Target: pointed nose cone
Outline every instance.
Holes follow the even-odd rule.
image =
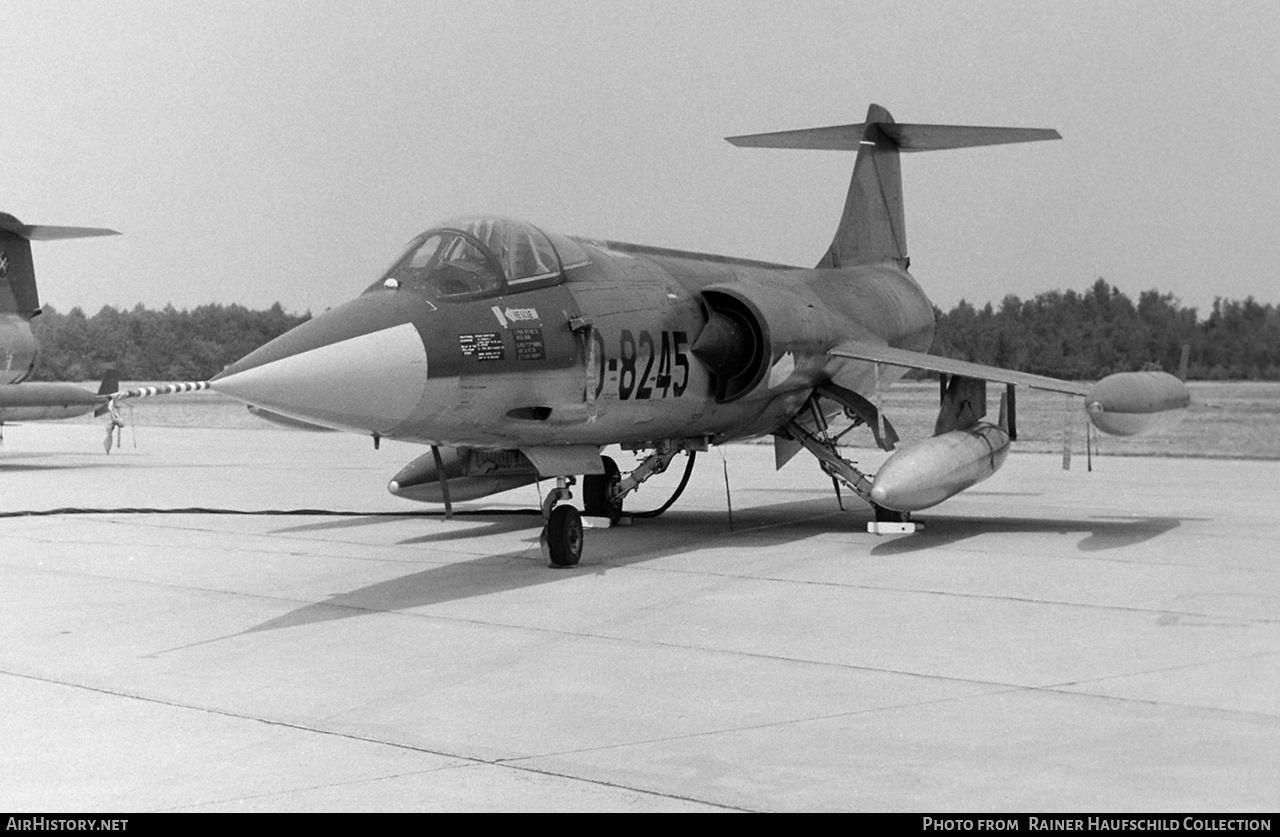
[[[410,417],[422,398],[427,382],[428,360],[424,340],[412,319],[420,307],[396,294],[372,293],[330,310],[279,337],[230,366],[211,381],[211,388],[237,399],[300,420],[354,432],[388,434]]]

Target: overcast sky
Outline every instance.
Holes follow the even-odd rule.
[[[870,102],[884,104],[899,121],[1058,128],[1061,142],[908,155],[903,166],[911,270],[940,307],[1088,286],[1100,275],[1132,296],[1155,287],[1206,313],[1215,296],[1280,301],[1280,5],[1273,2],[962,3],[458,2],[5,2],[0,15],[0,208],[29,223],[111,226],[121,238],[34,244],[42,301],[59,309],[237,303],[317,312],[346,300],[377,278],[410,237],[445,217],[474,211],[500,212],[564,232],[812,266],[830,242],[847,190],[852,153],[737,149],[722,140],[728,135],[861,121]]]

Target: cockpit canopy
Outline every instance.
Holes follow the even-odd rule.
[[[425,293],[433,299],[459,300],[512,293],[562,282],[564,270],[584,265],[589,261],[584,249],[565,236],[542,231],[527,222],[492,216],[472,216],[450,220],[414,238],[405,253],[373,288],[410,289]]]

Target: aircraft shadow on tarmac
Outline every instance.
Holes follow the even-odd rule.
[[[400,544],[430,543],[465,539],[513,531],[530,526],[528,518],[536,516],[540,518],[540,512],[535,509],[501,510],[480,509],[476,510],[461,510],[455,513],[454,522],[469,522],[476,521],[476,525],[463,528],[444,530],[401,541]],[[391,514],[365,515],[353,518],[294,526],[270,531],[272,535],[330,531],[359,528],[412,518],[419,518],[426,522],[445,520],[443,513],[410,512],[403,514]]]
[[[539,513],[504,512],[493,522],[429,533],[397,541],[401,545],[417,545],[528,530],[523,549],[446,564],[332,596],[323,602],[312,603],[243,631],[241,635],[380,613],[407,610],[578,578],[585,573],[604,574],[610,569],[697,550],[735,535],[770,538],[769,530],[790,526],[804,527],[805,534],[858,530],[867,515],[856,512],[861,520],[851,523],[849,513],[841,513],[829,497],[735,510],[731,533],[727,511],[672,511],[663,516],[660,526],[646,520],[608,532],[589,530],[587,536],[592,542],[592,556],[570,571],[550,570],[541,554],[538,532],[541,519]],[[371,526],[402,518],[369,516],[346,521],[291,527],[274,532],[284,534],[349,526]],[[795,534],[776,534],[779,540],[793,540]],[[423,517],[427,526],[441,520],[437,517]],[[469,515],[462,510],[455,515],[454,522]]]
[[[794,541],[800,528],[804,535],[845,534],[851,538],[875,538],[861,531],[870,511],[850,502],[848,511],[841,512],[830,497],[752,506],[734,511],[732,531],[726,510],[672,511],[663,517],[661,526],[644,521],[608,532],[588,531],[593,554],[575,569],[561,572],[548,569],[540,553],[536,522],[521,512],[498,512],[490,522],[428,533],[396,542],[402,545],[427,544],[529,530],[526,548],[445,564],[335,595],[322,602],[309,604],[243,631],[241,635],[381,613],[404,611],[495,593],[526,589],[644,562],[737,542],[749,553],[751,543],[763,540]],[[869,551],[875,557],[906,555],[949,545],[986,534],[1035,533],[1085,534],[1076,547],[1084,552],[1118,549],[1151,540],[1181,525],[1181,519],[1167,517],[1062,519],[978,518],[929,515],[925,531],[878,542]],[[404,517],[370,516],[345,521],[306,525],[276,531],[282,534],[384,523]],[[453,521],[480,516],[462,511]],[[424,515],[423,522],[429,525],[440,518]]]
[[[55,471],[70,470],[79,471],[91,468],[99,468],[106,467],[108,463],[59,463],[55,462],[43,463],[17,463],[4,460],[0,460],[0,474],[42,471]]]
[[[1040,518],[976,518],[930,515],[925,519],[926,529],[910,537],[900,537],[878,545],[870,553],[877,557],[910,553],[947,546],[974,537],[993,534],[1059,533],[1065,535],[1084,532],[1088,534],[1076,545],[1081,552],[1094,552],[1129,547],[1155,538],[1181,525],[1182,519],[1167,517],[1063,519]]]

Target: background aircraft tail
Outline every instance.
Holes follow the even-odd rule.
[[[892,262],[905,269],[908,263],[899,157],[899,152],[927,151],[1045,140],[1061,138],[1056,130],[896,123],[885,108],[871,104],[864,123],[731,137],[727,140],[736,146],[793,149],[858,150],[846,203],[832,245],[817,266],[825,268]]]
[[[100,396],[108,396],[113,395],[120,390],[118,371],[113,365],[107,369],[97,393]],[[96,419],[111,410],[109,404],[104,402],[95,408],[93,415]]]
[[[17,313],[28,319],[40,310],[30,245],[30,240],[54,240],[119,234],[113,230],[100,228],[62,227],[23,224],[12,215],[0,212],[0,313]]]

